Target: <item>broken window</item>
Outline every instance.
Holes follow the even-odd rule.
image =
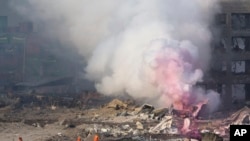
[[[222,60],[217,59],[217,61],[214,61],[212,67],[213,71],[220,72],[218,73],[226,72],[227,68],[226,62],[224,61],[220,61]]]
[[[232,22],[231,20],[232,25],[232,29],[235,30],[239,30],[250,29],[250,14],[248,13],[233,13],[231,18]]]
[[[219,39],[221,40],[214,41],[214,49],[212,49],[216,52],[215,53],[217,52],[224,53],[226,52],[226,46],[225,39]]]
[[[238,51],[250,51],[250,37],[233,37],[232,40],[232,48],[233,46],[232,50],[237,52]]]
[[[227,67],[225,59],[223,55],[224,54],[226,53],[226,46],[225,39],[223,38],[221,39],[216,39],[212,42],[214,43],[213,46],[213,57],[211,59],[211,72],[214,73],[221,73],[226,71],[227,69]]]
[[[246,62],[244,61],[232,61],[231,66],[231,71],[236,74],[240,74],[245,73],[246,67]]]

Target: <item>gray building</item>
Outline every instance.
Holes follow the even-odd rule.
[[[250,100],[250,1],[238,0],[221,0],[221,13],[216,16],[216,30],[212,53],[211,68],[210,72],[206,75],[204,84],[207,89],[213,89],[218,91],[221,95],[223,103],[224,108],[230,108],[236,100],[239,103],[243,103]]]

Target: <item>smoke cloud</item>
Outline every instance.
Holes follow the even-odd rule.
[[[168,106],[173,104],[177,107],[181,108],[185,105],[196,101],[190,99],[197,90],[193,87],[197,82],[202,81],[203,73],[207,68],[210,57],[210,49],[211,33],[209,27],[213,19],[213,15],[219,10],[218,0],[157,0],[107,0],[103,1],[97,0],[36,0],[12,0],[11,5],[24,15],[29,16],[32,21],[44,23],[51,37],[56,37],[65,43],[74,45],[85,58],[87,60],[86,73],[87,78],[95,82],[97,91],[107,95],[118,95],[127,94],[134,98],[144,98],[154,104],[161,106]]]

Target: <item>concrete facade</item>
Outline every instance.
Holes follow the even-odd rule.
[[[238,0],[222,0],[221,5],[221,12],[216,19],[218,26],[220,30],[220,34],[219,39],[215,39],[217,43],[216,44],[212,51],[211,71],[205,79],[205,84],[208,89],[213,89],[218,91],[221,95],[223,103],[223,108],[230,109],[233,105],[233,101],[237,100],[243,102],[250,101],[250,1]],[[217,38],[217,34],[215,37]]]

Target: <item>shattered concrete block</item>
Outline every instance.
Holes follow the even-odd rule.
[[[136,123],[137,129],[141,130],[144,129],[143,124],[141,122],[137,121]]]

